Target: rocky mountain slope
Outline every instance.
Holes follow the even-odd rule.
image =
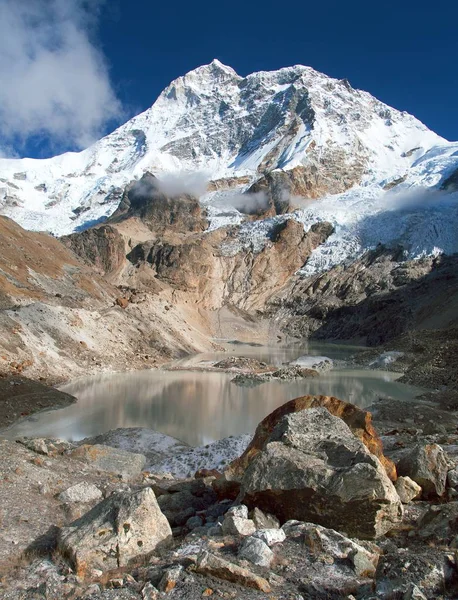
[[[128,296],[94,269],[81,261],[58,240],[47,234],[28,232],[6,217],[0,217],[0,374],[24,374],[35,379],[61,380],[102,369],[121,370],[155,365],[174,356],[211,348],[208,328],[194,311],[179,303],[171,304],[171,291],[163,290],[162,294],[141,295],[131,291]],[[122,251],[118,256],[119,262],[126,261],[123,241]]]
[[[458,251],[455,234],[457,215],[456,174],[458,167],[458,144],[446,142],[412,116],[389,107],[367,93],[352,88],[348,81],[332,79],[307,67],[297,66],[240,77],[231,68],[214,61],[174,80],[162,93],[152,107],[81,153],[70,153],[47,160],[0,160],[0,204],[3,212],[28,229],[49,230],[59,235],[81,230],[111,215],[118,207],[125,186],[148,171],[157,176],[167,196],[191,192],[206,207],[211,229],[242,222],[247,214],[275,215],[297,209],[296,218],[308,228],[325,220],[334,226],[334,234],[312,254],[305,268],[310,275],[358,255],[377,244],[403,240],[407,258]],[[248,222],[244,234],[255,244],[263,236],[263,224]]]

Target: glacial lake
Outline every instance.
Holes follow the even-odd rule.
[[[107,373],[76,380],[60,387],[64,391],[75,396],[79,402],[65,408],[38,413],[21,421],[0,435],[9,439],[25,436],[61,438],[75,441],[121,427],[146,427],[172,436],[193,446],[200,446],[228,436],[254,432],[259,421],[276,408],[291,399],[306,394],[332,395],[364,408],[380,397],[390,397],[402,402],[413,398],[424,390],[397,382],[398,374],[386,371],[361,369],[340,363],[361,348],[330,344],[311,344],[307,347],[271,348],[241,345],[228,345],[228,352],[197,355],[174,363],[174,367],[186,368],[187,370],[150,370],[121,373]],[[326,356],[337,361],[334,369],[315,378],[284,382],[270,381],[255,387],[241,387],[231,382],[236,374],[191,370],[197,367],[232,355],[250,356],[274,365],[280,365],[307,354],[315,356]]]

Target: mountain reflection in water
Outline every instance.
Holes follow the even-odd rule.
[[[61,389],[77,397],[79,402],[65,408],[37,414],[19,423],[4,434],[11,439],[23,436],[45,436],[76,440],[120,427],[147,427],[175,437],[193,446],[205,444],[228,436],[254,432],[257,425],[267,414],[290,399],[307,394],[332,395],[365,408],[380,396],[389,396],[401,402],[415,397],[421,390],[412,386],[397,383],[395,373],[365,370],[336,369],[317,378],[287,382],[270,381],[256,387],[240,387],[230,382],[235,374],[208,372],[184,371],[147,371],[100,375],[78,380],[61,387]]]

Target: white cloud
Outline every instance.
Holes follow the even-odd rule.
[[[165,194],[172,197],[178,196],[184,194],[189,194],[199,198],[206,193],[208,184],[210,179],[209,174],[201,172],[181,172],[172,172],[161,175],[158,181],[158,188]]]
[[[103,0],[0,0],[0,133],[2,146],[6,148],[18,142],[24,144],[33,136],[49,137],[51,144],[84,147],[99,137],[108,121],[119,118],[121,114],[121,106],[112,88],[104,56],[96,47],[92,38]]]

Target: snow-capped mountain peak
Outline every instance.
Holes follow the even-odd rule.
[[[279,170],[300,181],[299,194],[310,200],[323,198],[325,206],[346,202],[345,197],[358,198],[358,212],[364,207],[376,210],[378,193],[385,188],[437,187],[458,164],[457,147],[431,131],[413,116],[390,107],[363,91],[355,90],[347,80],[336,80],[305,66],[298,65],[270,72],[262,71],[241,77],[231,68],[216,60],[175,79],[160,95],[152,106],[83,152],[71,153],[45,160],[0,160],[0,203],[3,212],[29,229],[48,229],[60,235],[83,228],[111,214],[117,208],[122,190],[127,183],[148,171],[159,177],[182,177],[184,173],[200,173],[210,181],[212,192],[202,198],[211,215],[216,215],[234,189],[243,192],[268,173]],[[226,221],[214,219],[213,227]]]

